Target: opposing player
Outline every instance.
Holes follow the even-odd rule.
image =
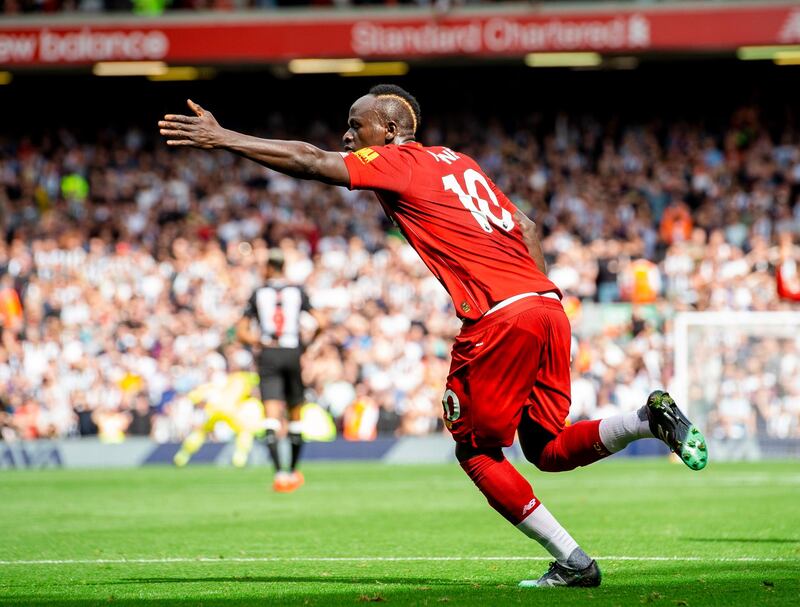
[[[283,274],[284,256],[279,248],[269,250],[269,256],[264,269],[264,283],[253,292],[242,318],[237,326],[237,334],[240,340],[257,351],[261,393],[267,418],[265,439],[267,448],[275,468],[273,490],[280,492],[292,492],[304,484],[304,477],[298,469],[303,442],[302,434],[301,407],[304,401],[304,388],[301,373],[301,313],[311,311],[308,297],[302,288],[287,281]],[[291,459],[288,467],[282,465],[278,443],[279,435],[283,429],[284,419],[288,413],[287,433],[291,447]]]
[[[536,540],[556,559],[540,579],[521,582],[523,586],[599,586],[601,579],[600,569],[535,496],[530,485],[502,454],[517,433],[526,458],[543,471],[562,471],[589,464],[612,454],[638,438],[658,436],[694,470],[706,466],[705,440],[664,391],[653,392],[640,410],[598,421],[587,421],[564,427],[570,404],[570,326],[560,302],[560,292],[545,274],[545,263],[534,223],[518,210],[470,157],[442,146],[425,147],[414,140],[420,121],[420,107],[412,95],[395,85],[378,85],[352,105],[343,142],[346,153],[326,152],[304,142],[259,139],[223,129],[209,112],[188,100],[193,116],[168,115],[158,124],[169,146],[226,149],[289,175],[357,189],[373,190],[384,209],[450,295],[464,325],[453,346],[452,363],[443,400],[445,422],[456,442],[456,455],[463,469],[486,497],[491,506],[526,535]]]
[[[174,464],[180,467],[187,465],[191,458],[205,442],[208,433],[212,432],[218,423],[225,423],[235,434],[235,448],[232,462],[237,467],[245,467],[254,441],[254,436],[264,428],[264,407],[258,398],[253,397],[253,392],[260,382],[257,374],[244,371],[237,371],[215,380],[199,386],[186,395],[196,406],[204,409],[205,417],[204,422],[188,436],[174,457]]]

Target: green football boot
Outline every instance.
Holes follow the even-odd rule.
[[[708,458],[708,452],[705,438],[698,428],[682,413],[671,396],[667,392],[656,390],[649,395],[646,406],[646,411],[650,429],[654,436],[664,442],[691,470],[701,470],[706,466]]]

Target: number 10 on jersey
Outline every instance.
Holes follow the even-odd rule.
[[[510,231],[514,226],[513,218],[509,211],[501,207],[495,195],[484,176],[474,169],[468,169],[464,172],[463,177],[466,188],[466,193],[454,174],[445,175],[442,180],[445,190],[455,193],[463,205],[473,216],[484,231],[490,234],[493,230],[491,224],[506,231]],[[489,201],[478,193],[478,183],[482,186],[491,201],[491,207]],[[500,213],[500,217],[494,214],[492,207]]]

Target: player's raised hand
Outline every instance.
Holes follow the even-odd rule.
[[[212,149],[221,145],[225,131],[210,112],[188,98],[187,104],[194,114],[193,116],[167,114],[158,124],[161,135],[167,137],[166,145],[175,146],[187,146],[205,149]]]

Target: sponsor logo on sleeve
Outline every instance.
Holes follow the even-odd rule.
[[[380,156],[376,151],[369,147],[365,147],[354,152],[354,155],[364,164],[368,164],[376,159]]]

